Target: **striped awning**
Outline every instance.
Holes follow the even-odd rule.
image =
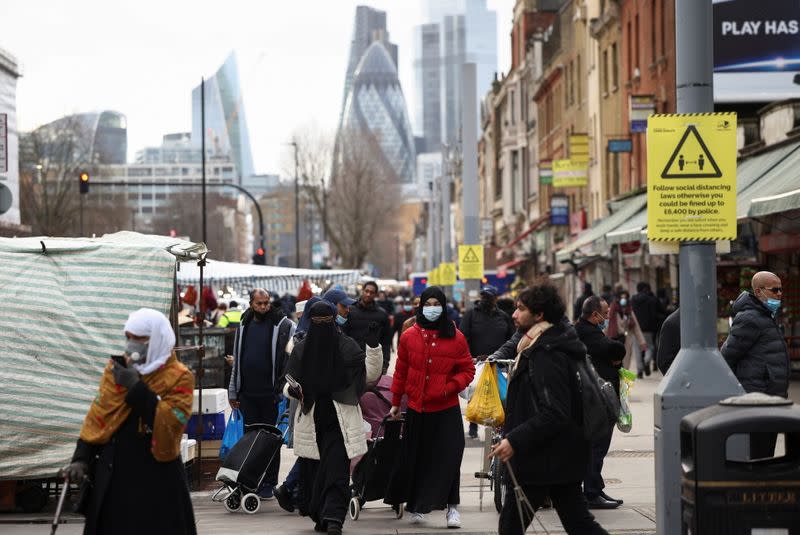
[[[323,270],[301,269],[245,264],[208,260],[204,272],[204,283],[218,289],[223,286],[228,286],[241,295],[246,295],[254,288],[264,288],[274,294],[282,295],[287,293],[296,295],[304,280],[308,280],[323,288],[332,285],[353,286],[361,280],[361,273],[357,270]],[[194,263],[181,263],[177,276],[178,283],[182,287],[199,284],[199,267]]]
[[[0,425],[0,479],[28,479],[51,477],[71,458],[83,419],[97,390],[102,371],[110,354],[120,354],[124,349],[123,324],[132,311],[146,306],[168,314],[173,294],[176,258],[189,259],[205,253],[205,246],[170,238],[146,236],[134,233],[119,233],[95,239],[31,238],[0,238],[0,290],[8,307],[0,318],[0,405],[3,409]]]

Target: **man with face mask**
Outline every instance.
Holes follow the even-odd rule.
[[[578,337],[585,346],[595,368],[600,376],[611,383],[619,395],[619,370],[626,352],[625,345],[606,336],[602,330],[608,327],[609,307],[608,303],[598,296],[593,295],[583,301],[580,319],[574,324]],[[605,438],[592,444],[591,457],[584,480],[583,490],[590,508],[603,509],[614,509],[623,502],[610,497],[604,492],[604,482],[601,474],[604,460],[609,448],[614,428],[612,423]]]
[[[250,295],[250,307],[242,316],[240,326],[236,333],[234,343],[234,360],[229,387],[229,400],[232,408],[240,408],[246,425],[258,423],[274,425],[278,417],[279,390],[275,386],[284,372],[288,357],[287,346],[295,331],[296,325],[284,315],[281,310],[270,303],[270,293],[261,288],[253,290]],[[276,452],[276,457],[271,464],[260,493],[261,497],[265,499],[271,498],[278,478],[279,458]]]
[[[755,274],[751,280],[752,292],[743,291],[733,304],[733,318],[729,334],[721,349],[722,354],[746,392],[759,392],[775,396],[788,397],[788,384],[790,376],[790,363],[787,346],[779,324],[774,319],[780,307],[783,294],[781,279],[774,273],[763,271]],[[751,436],[750,449],[752,459],[770,457],[774,455],[776,434],[760,433]]]

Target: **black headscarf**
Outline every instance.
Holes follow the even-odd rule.
[[[308,312],[304,312],[304,319],[307,313],[310,318],[310,325],[304,343],[300,371],[299,381],[303,390],[303,412],[307,414],[316,400],[347,388],[349,382],[340,349],[339,337],[341,336],[334,322],[335,310],[329,303],[321,301],[314,304]]]
[[[442,289],[436,286],[430,286],[421,294],[420,303],[416,312],[416,321],[422,328],[432,330],[438,330],[440,338],[453,338],[455,335],[455,324],[449,317],[447,305],[447,299]],[[437,321],[430,321],[424,316],[423,311],[426,301],[431,298],[436,298],[442,307],[442,313]]]

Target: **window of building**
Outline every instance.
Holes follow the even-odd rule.
[[[581,91],[582,81],[581,58],[580,53],[576,59],[576,86],[577,102],[579,107],[581,104],[582,96]]]
[[[156,193],[155,195],[155,199],[160,200],[165,200],[167,197],[166,193]]]
[[[509,100],[509,108],[510,124],[516,124],[516,116],[515,95],[515,91],[511,90],[509,93],[508,102]]]
[[[631,22],[628,22],[627,27],[627,66],[628,78],[630,81],[633,77],[633,65],[632,60],[633,56],[632,27]]]
[[[151,193],[143,193],[141,198],[143,199],[141,200],[152,200],[153,198],[153,194]]]
[[[635,68],[639,69],[641,68],[640,55],[640,48],[637,43],[641,43],[640,35],[639,14],[637,13],[634,20],[635,30],[635,42],[638,45],[634,47],[635,59]]]
[[[667,9],[666,2],[662,1],[661,9],[659,15],[661,24],[660,25],[661,56],[666,58],[666,25]]]
[[[141,209],[142,213],[145,214],[152,214],[153,212],[153,207],[149,206],[143,206]]]
[[[611,47],[611,51],[612,73],[612,91],[616,91],[619,86],[619,75],[618,54],[618,50],[617,43],[613,43]]]
[[[657,52],[656,48],[657,38],[657,24],[656,24],[658,16],[657,5],[657,0],[651,0],[651,33],[650,37],[651,45],[651,64],[655,64],[657,59]]]
[[[502,199],[503,191],[503,168],[498,168],[495,172],[495,200],[499,200]]]
[[[609,92],[609,80],[608,53],[608,49],[603,51],[602,58],[602,82],[603,92],[608,95]]]
[[[134,200],[138,201],[139,199],[139,194],[137,193],[128,193],[128,200]]]
[[[133,167],[128,169],[128,177],[148,177],[152,176],[152,169],[148,167],[142,168]]]

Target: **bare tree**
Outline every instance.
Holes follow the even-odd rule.
[[[400,199],[400,190],[393,171],[379,155],[381,149],[375,137],[358,131],[341,132],[339,139],[339,149],[334,159],[331,136],[308,130],[295,137],[298,147],[298,159],[301,180],[306,193],[321,215],[326,234],[343,267],[359,268],[369,261],[379,266],[383,271],[391,268],[391,258],[387,259],[378,246],[395,235],[395,209]]]
[[[52,235],[67,235],[76,234],[76,222],[79,215],[78,178],[81,171],[93,172],[91,132],[76,116],[70,116],[20,137],[20,196],[22,222],[31,226],[33,234]]]

